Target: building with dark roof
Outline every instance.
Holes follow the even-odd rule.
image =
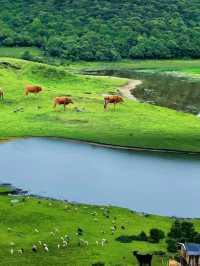
[[[180,249],[181,255],[181,266],[186,266],[184,265],[193,266],[200,266],[200,244],[192,243],[184,243],[186,244],[181,243],[178,245],[182,248]]]

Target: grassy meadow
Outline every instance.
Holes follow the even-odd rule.
[[[86,266],[90,266],[98,262],[103,262],[107,266],[138,266],[137,262],[131,251],[137,250],[141,253],[146,253],[163,252],[167,255],[153,257],[153,266],[166,266],[168,259],[171,255],[167,253],[165,239],[156,244],[139,241],[134,241],[130,243],[120,243],[115,239],[122,235],[137,235],[143,230],[147,235],[152,228],[157,228],[163,230],[166,236],[170,229],[174,219],[170,218],[152,215],[140,214],[129,210],[110,206],[94,206],[47,199],[25,196],[13,196],[5,195],[0,197],[0,210],[1,214],[0,221],[0,240],[1,244],[0,255],[0,265],[5,266],[10,266],[14,265],[21,266],[31,266],[56,265],[63,266],[67,265]],[[200,220],[193,220],[197,231],[200,231]],[[48,245],[49,251],[46,253],[41,245],[40,241]],[[79,238],[88,241],[88,245],[83,245],[79,246]],[[77,235],[77,228],[84,230],[82,236]],[[37,253],[32,252],[32,245],[36,245],[38,249]],[[67,247],[63,247],[63,239],[67,239],[68,244]],[[113,234],[111,229],[115,224],[117,228]],[[25,249],[23,254],[17,253],[21,248]],[[106,238],[106,242],[102,247],[101,240]],[[13,254],[10,253],[13,249]]]
[[[39,48],[29,47],[0,47],[0,57],[5,57],[16,58],[20,59],[25,51],[29,52],[33,56],[42,56],[43,53],[42,52]]]
[[[0,196],[0,208],[1,212],[0,225],[0,240],[1,244],[0,255],[0,265],[5,266],[15,265],[19,266],[32,265],[58,265],[62,266],[67,265],[88,266],[98,262],[103,262],[107,265],[137,265],[136,261],[132,254],[132,250],[139,250],[144,253],[147,252],[166,251],[166,245],[164,240],[157,244],[136,241],[126,244],[120,243],[115,240],[119,235],[127,235],[138,234],[143,230],[147,233],[153,228],[159,228],[168,233],[173,219],[156,216],[146,216],[141,214],[137,214],[129,210],[110,206],[104,207],[74,204],[65,202],[18,196]],[[68,247],[62,247],[62,240],[66,234],[70,238]],[[160,256],[155,256],[153,265],[158,266],[162,265]],[[83,245],[78,247],[79,238],[88,241],[88,246]],[[39,241],[48,245],[49,252],[45,253],[44,249],[40,246]],[[97,245],[96,241],[100,242],[104,238],[108,242],[103,246]],[[39,248],[37,253],[32,253],[32,246],[35,244]],[[76,235],[78,227],[83,230],[83,236]],[[116,233],[112,234],[111,228],[115,224],[117,227]],[[16,251],[22,248],[24,249],[24,254],[20,254]],[[109,210],[109,219],[104,214],[105,210]],[[15,251],[11,255],[11,249]],[[58,243],[61,246],[58,250]],[[121,229],[122,225],[126,229]],[[12,203],[14,199],[15,203]]]
[[[0,104],[0,140],[18,137],[37,136],[60,137],[79,140],[132,147],[163,149],[200,152],[200,119],[190,114],[180,113],[169,109],[136,102],[128,99],[122,104],[118,105],[115,111],[111,105],[108,112],[103,111],[103,94],[116,93],[119,87],[125,85],[128,81],[127,79],[85,76],[74,73],[86,68],[114,67],[115,63],[110,64],[96,63],[70,63],[62,67],[58,67],[9,58],[0,58],[0,87],[5,91],[5,98]],[[149,215],[139,214],[129,210],[110,206],[105,207],[74,204],[67,202],[34,198],[36,197],[0,195],[0,266],[61,265],[88,266],[98,262],[103,262],[107,265],[119,266],[138,265],[132,254],[133,249],[144,253],[149,252],[162,251],[166,252],[166,244],[164,240],[157,244],[135,241],[128,244],[119,243],[115,240],[117,236],[139,234],[142,230],[149,234],[149,230],[156,227],[168,232],[173,222],[172,218]],[[71,95],[74,101],[74,105],[70,105],[65,112],[62,107],[53,108],[53,98],[62,95]],[[24,96],[24,87],[28,84],[35,84],[40,85],[45,89],[41,94]],[[154,256],[153,266],[167,265],[168,257]],[[88,241],[88,246],[78,246],[79,238],[76,234],[78,228],[83,229],[82,239]],[[191,61],[191,65],[186,62],[184,67],[194,73],[198,67],[198,61]],[[70,238],[68,247],[56,247],[63,242],[61,238],[67,234]],[[45,253],[38,241],[48,244],[49,252]],[[103,247],[95,242],[106,238],[107,242]],[[38,253],[33,253],[31,249],[35,243],[38,247]],[[130,67],[130,62],[121,62],[120,67]],[[164,62],[158,62],[157,69],[164,69]],[[114,223],[117,227],[116,233],[112,234],[111,228]],[[198,231],[200,231],[200,222],[193,220]],[[0,187],[0,194],[5,193],[8,188]],[[16,250],[24,248],[24,254],[19,254]],[[149,61],[143,63],[153,67],[154,63]],[[109,219],[104,214],[105,210],[109,210]],[[170,70],[167,64],[165,70]],[[10,254],[13,248],[14,253]],[[142,63],[137,62],[142,67]],[[181,66],[181,62],[176,64]]]
[[[16,59],[0,58],[0,86],[5,90],[5,100],[0,103],[0,138],[5,139],[11,137],[40,136],[59,137],[123,146],[160,149],[165,149],[200,152],[200,123],[199,118],[189,114],[180,113],[176,111],[147,104],[140,103],[127,99],[124,103],[117,106],[116,112],[111,105],[108,112],[104,112],[103,107],[103,94],[110,93],[116,93],[119,87],[127,83],[126,79],[102,77],[93,77],[73,74],[72,71],[66,71],[64,67],[55,67]],[[58,107],[57,110],[52,110],[53,98],[60,95],[71,95],[74,101],[74,105],[68,106],[65,112],[62,107]],[[28,84],[36,84],[40,85],[44,88],[44,92],[39,95],[30,95],[26,97],[24,94],[24,87]],[[78,107],[81,112],[76,112]]]
[[[174,72],[178,74],[178,73],[184,75],[199,75],[200,73],[200,61],[199,59],[195,60],[191,60],[187,59],[189,60],[125,60],[117,62],[75,62],[67,65],[73,69],[78,69],[82,70],[87,69],[98,69],[102,70],[111,69],[129,69],[143,71],[165,72]]]

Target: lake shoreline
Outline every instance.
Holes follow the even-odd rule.
[[[25,136],[21,137],[11,137],[0,139],[0,144],[6,142],[8,142],[14,140],[21,139],[40,138],[54,139],[61,140],[68,142],[92,145],[92,146],[101,147],[119,150],[125,150],[141,152],[152,152],[157,153],[176,154],[195,155],[200,155],[200,152],[189,151],[185,151],[173,149],[160,149],[144,147],[145,148],[139,147],[134,147],[118,145],[90,141],[78,139],[68,138],[63,137],[45,136]]]
[[[53,197],[36,194],[29,193],[29,191],[27,190],[22,189],[12,185],[11,183],[0,183],[0,188],[6,188],[9,190],[4,192],[0,192],[0,196],[5,196],[18,197],[22,197],[26,198],[27,197],[31,197],[38,200],[43,200],[57,202],[63,202],[67,204],[70,204],[78,206],[87,206],[101,208],[101,207],[108,208],[116,208],[124,210],[127,210],[137,215],[147,217],[147,216],[158,217],[173,219],[191,220],[199,220],[200,218],[196,217],[183,217],[168,215],[144,212],[131,209],[131,208],[114,205],[107,203],[109,204],[105,204],[85,203],[76,201],[72,201],[67,199],[60,199]]]
[[[138,99],[133,95],[133,91],[139,86],[143,83],[142,80],[140,80],[130,79],[128,83],[120,87],[119,90],[123,97],[127,98],[128,99],[138,101]]]

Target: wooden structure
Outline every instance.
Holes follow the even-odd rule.
[[[200,266],[200,244],[191,243],[187,243],[183,244],[184,243],[179,243],[180,249],[180,260],[181,266]]]

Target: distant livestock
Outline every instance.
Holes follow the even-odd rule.
[[[152,259],[152,255],[148,254],[144,255],[137,254],[139,253],[136,251],[134,251],[133,254],[137,259],[139,263],[140,266],[146,265],[151,266]]]
[[[114,109],[116,105],[116,104],[124,101],[123,98],[123,97],[116,95],[111,95],[109,96],[105,96],[104,99],[104,109],[107,110],[107,108],[108,104],[112,104],[110,103],[114,104]]]
[[[31,85],[27,85],[25,88],[25,95],[29,95],[30,93],[37,94],[41,92],[42,92],[42,88],[39,86]]]
[[[71,103],[72,105],[73,103],[73,102],[71,98],[66,96],[62,96],[64,97],[56,97],[54,100],[54,106],[52,107],[56,108],[57,105],[62,105],[64,106],[64,110],[67,108],[65,107]]]
[[[169,266],[180,266],[180,262],[179,264],[178,262],[174,260],[170,260],[169,262]]]
[[[4,92],[0,87],[0,100],[3,100],[4,98]]]

